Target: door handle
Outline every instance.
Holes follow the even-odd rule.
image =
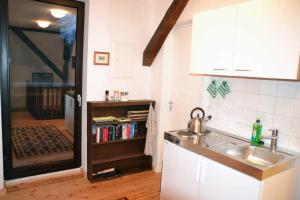
[[[77,95],[78,106],[81,107],[82,105],[82,98],[80,94]]]

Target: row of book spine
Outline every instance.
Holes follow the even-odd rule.
[[[101,143],[111,141],[121,140],[130,139],[137,137],[138,132],[138,128],[137,123],[123,123],[125,124],[111,125],[98,125],[94,124],[93,127],[93,134],[95,138],[95,142],[97,143]]]

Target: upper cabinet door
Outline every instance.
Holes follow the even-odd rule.
[[[236,38],[235,43],[235,47],[233,67],[233,76],[246,76],[259,77],[260,75],[261,62],[264,58],[262,56],[262,52],[265,48],[264,44],[260,41],[263,29],[263,23],[261,23],[262,13],[263,12],[261,7],[259,1],[249,1],[244,3],[238,4],[237,15]]]
[[[263,78],[286,79],[298,79],[298,70],[300,50],[300,0],[253,0],[248,2],[238,4],[237,21],[236,46],[234,55],[233,74],[235,76],[259,77]]]
[[[204,12],[194,15],[193,22],[192,44],[191,67],[190,73],[194,74],[222,75],[232,75],[232,70],[234,49],[234,45],[236,28],[236,12],[237,6],[228,6],[226,7],[217,9]]]

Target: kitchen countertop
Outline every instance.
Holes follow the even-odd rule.
[[[284,154],[287,158],[284,162],[282,162],[266,167],[257,165],[247,162],[238,159],[234,157],[227,154],[226,151],[242,145],[250,145],[249,141],[243,138],[221,131],[215,129],[209,128],[209,133],[205,135],[199,137],[196,141],[186,136],[186,134],[191,134],[184,130],[169,131],[164,133],[164,139],[184,148],[207,158],[215,161],[229,167],[260,180],[263,180],[293,167],[296,159],[297,158],[296,154],[289,154],[291,153],[280,149],[276,152]],[[259,147],[266,149],[265,145]]]

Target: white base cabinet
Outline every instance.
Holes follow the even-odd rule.
[[[299,165],[262,181],[256,179],[233,169],[218,163],[205,157],[201,156],[165,140],[164,145],[163,167],[161,185],[161,200],[244,200],[296,200],[297,181],[297,177],[299,177]]]
[[[164,152],[163,169],[161,185],[161,200],[179,200],[198,199],[199,187],[200,170],[201,165],[202,157],[194,153],[187,150],[165,140],[164,145]]]
[[[201,181],[199,189],[200,189],[199,196],[199,200],[222,200],[220,199],[227,200],[254,200],[259,199],[260,191],[260,186],[261,182],[258,180],[228,167],[208,159],[204,159],[202,168],[201,177]]]

